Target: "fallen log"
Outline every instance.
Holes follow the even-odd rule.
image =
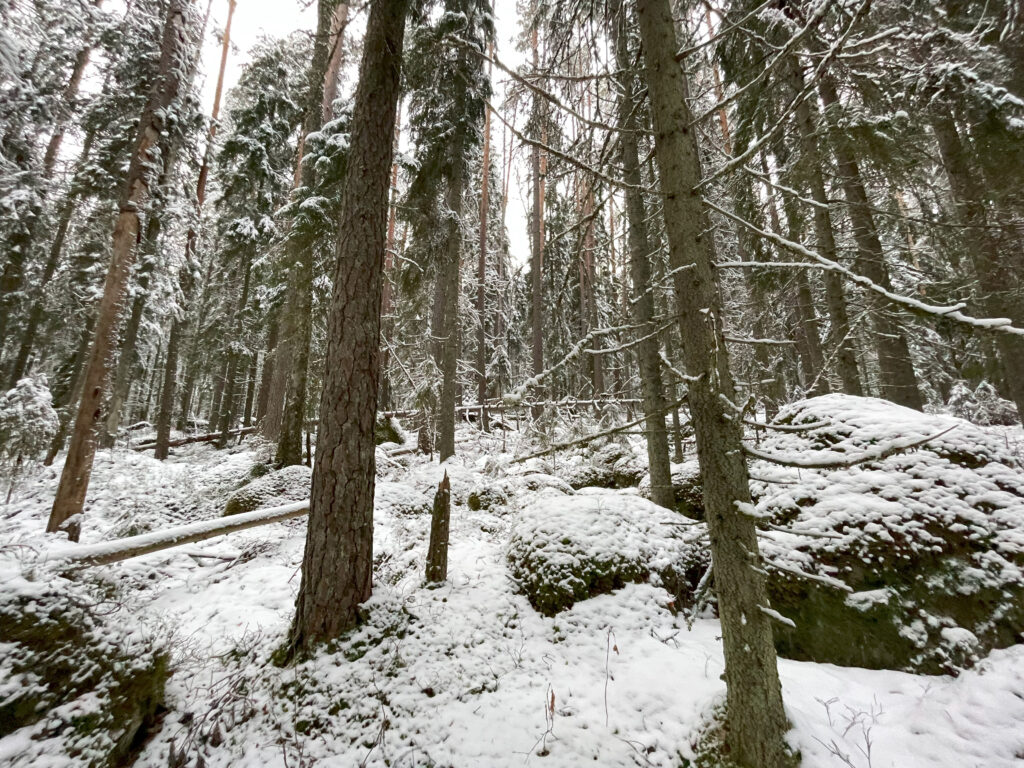
[[[59,547],[44,554],[42,561],[50,563],[65,563],[70,566],[92,566],[114,563],[151,553],[213,538],[241,530],[284,521],[308,514],[310,501],[306,500],[287,505],[259,510],[227,517],[197,522],[160,531],[93,544]]]
[[[224,434],[220,431],[207,433],[169,441],[168,447],[178,447],[189,444],[204,442],[211,442],[220,438]],[[239,429],[232,430],[228,433],[230,437],[240,436],[252,433],[256,431],[256,427],[247,427]],[[134,450],[141,451],[152,449],[156,447],[156,441],[149,442],[134,446]]]

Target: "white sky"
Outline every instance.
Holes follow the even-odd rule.
[[[241,70],[248,59],[248,52],[262,35],[281,38],[296,30],[314,30],[316,23],[316,2],[293,0],[238,0],[231,29],[232,50],[229,55],[225,78],[225,94],[238,80]],[[511,258],[514,266],[529,262],[528,212],[528,189],[529,177],[524,155],[520,150],[513,165],[506,222],[510,243]],[[205,111],[208,115],[212,107],[221,52],[219,37],[227,20],[228,0],[214,0],[203,52],[203,98]],[[497,53],[504,63],[515,66],[522,62],[523,55],[515,50],[514,40],[518,33],[518,23],[514,0],[496,0]],[[500,120],[492,118],[492,153],[497,158],[501,152],[503,126]],[[493,104],[498,108],[502,104],[506,79],[495,71]],[[348,33],[361,35],[364,21],[357,17],[349,26]],[[351,88],[354,71],[341,86]],[[354,70],[356,63],[349,61],[349,69]]]

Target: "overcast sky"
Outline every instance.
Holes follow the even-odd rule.
[[[262,35],[281,38],[296,30],[314,30],[316,23],[316,2],[293,0],[237,0],[231,33],[232,45],[225,74],[225,93],[237,82],[241,71],[248,59],[248,52]],[[529,182],[528,169],[520,151],[513,169],[513,178],[510,185],[507,226],[513,263],[520,266],[529,260],[528,218],[526,206],[529,196],[526,186]],[[214,0],[204,48],[203,68],[205,75],[203,90],[205,111],[209,114],[213,101],[221,50],[218,40],[227,18],[228,0]],[[497,55],[507,64],[517,65],[523,57],[515,50],[514,39],[518,33],[515,0],[496,0]],[[500,120],[492,119],[492,151],[496,157],[500,154],[503,128]],[[505,80],[496,73],[494,77],[495,94],[491,102],[498,107],[503,101]],[[349,27],[349,34],[362,34],[363,18],[356,18]],[[352,88],[351,78],[342,86]]]

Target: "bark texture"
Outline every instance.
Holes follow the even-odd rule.
[[[706,211],[694,187],[702,177],[695,132],[688,104],[688,88],[675,54],[679,50],[668,0],[636,0],[642,42],[646,51],[646,68],[669,251],[669,266],[675,271],[674,280],[686,373],[694,378],[689,383],[689,403],[704,486],[704,498],[723,635],[730,757],[745,768],[777,768],[788,761],[783,736],[787,728],[769,617],[761,609],[769,605],[753,520],[742,513],[739,505],[750,503],[749,480],[743,454],[739,412],[731,401],[735,395],[724,338],[720,302],[714,269],[714,245]]]
[[[616,18],[615,39],[616,64],[619,70],[619,94],[618,113],[621,147],[622,179],[628,186],[625,193],[625,209],[628,225],[628,242],[630,275],[633,288],[632,314],[641,338],[637,350],[643,398],[652,499],[656,504],[672,509],[675,504],[675,494],[672,486],[666,414],[668,410],[659,356],[659,340],[653,336],[655,307],[652,289],[650,256],[652,252],[647,226],[647,212],[641,189],[642,183],[637,142],[638,126],[636,111],[638,90],[628,51],[628,24],[620,2],[613,11]]]
[[[300,588],[290,640],[290,654],[306,653],[316,644],[336,637],[359,622],[359,605],[371,595],[372,582],[375,455],[374,428],[378,395],[381,292],[388,208],[388,178],[393,156],[393,139],[399,90],[403,40],[408,0],[374,0],[371,5],[353,110],[348,167],[341,194],[336,265],[320,411],[318,443],[313,470],[310,515]]]
[[[451,495],[449,478],[446,471],[434,498],[429,542],[426,565],[426,581],[430,583],[437,583],[445,581],[447,577],[447,568],[450,522]]]
[[[139,207],[149,194],[149,174],[154,166],[159,167],[163,162],[152,153],[165,129],[164,122],[179,91],[180,69],[188,43],[184,0],[172,0],[164,27],[158,77],[149,95],[142,116],[112,238],[112,256],[99,306],[94,336],[83,381],[83,391],[66,460],[47,527],[50,532],[58,531],[69,518],[82,512],[91,474],[95,454],[98,428],[103,418],[103,400],[116,359],[117,334],[123,312],[129,276],[135,257],[135,248],[139,233]]]

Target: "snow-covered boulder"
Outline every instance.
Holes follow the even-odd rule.
[[[694,459],[689,461],[671,465],[671,480],[675,493],[676,511],[690,518],[700,520],[704,518],[703,486],[698,460]],[[647,499],[651,498],[651,483],[650,474],[646,473],[640,482],[638,488],[640,495]]]
[[[553,615],[581,600],[622,587],[626,583],[652,580],[663,585],[675,597],[677,606],[687,605],[691,591],[708,565],[707,548],[703,540],[703,526],[687,525],[683,518],[640,497],[609,492],[585,495],[548,497],[536,500],[524,509],[513,532],[508,552],[511,573],[536,609],[547,615]]]
[[[374,507],[376,512],[387,512],[391,514],[404,516],[425,515],[431,515],[433,501],[431,497],[403,483],[384,481],[376,481],[375,486]]]
[[[628,448],[616,442],[610,442],[600,447],[596,447],[582,456],[577,457],[558,472],[574,489],[589,487],[607,488],[611,489],[633,487],[637,486],[647,471],[646,462],[638,457]]]
[[[763,530],[761,550],[771,566],[770,593],[772,607],[797,624],[794,630],[779,624],[775,632],[778,649],[784,656],[845,665],[939,673],[968,665],[990,650],[1024,641],[1024,468],[1002,436],[953,417],[923,414],[882,400],[833,394],[796,403],[780,412],[777,423],[810,426],[805,432],[771,433],[759,450],[802,466],[782,467],[760,459],[752,463],[753,489],[760,498],[753,511],[766,522],[792,531]],[[809,465],[876,456],[855,466],[813,469]],[[928,439],[926,443],[883,458],[877,456],[901,440],[903,446]],[[824,582],[841,581],[850,592]],[[798,571],[820,579],[800,577]]]
[[[271,472],[251,481],[237,490],[229,497],[224,510],[224,516],[234,515],[306,499],[310,497],[312,470],[304,465],[293,465]]]
[[[59,764],[109,766],[128,764],[131,753],[154,720],[163,701],[169,659],[122,610],[111,615],[108,603],[101,611],[93,608],[103,598],[89,594],[80,585],[61,579],[50,582],[29,581],[16,569],[6,567],[0,575],[0,683],[0,739],[12,735],[23,764],[51,764],[55,753],[60,755]]]

